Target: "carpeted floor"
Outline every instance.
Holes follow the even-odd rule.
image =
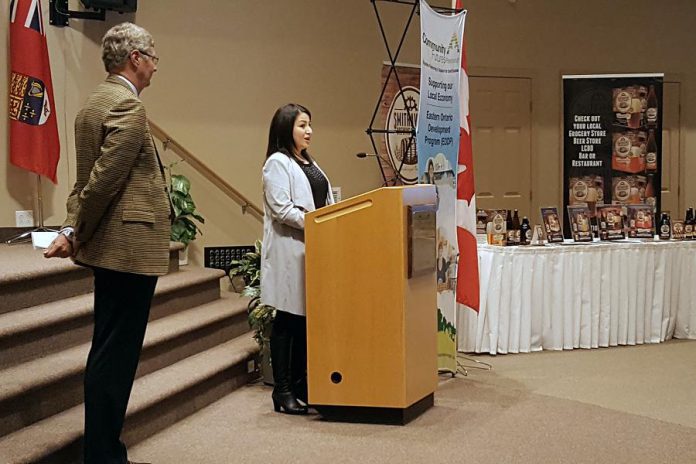
[[[696,463],[696,341],[672,341],[666,344],[566,352],[554,352],[474,358],[494,364],[493,371],[470,369],[468,377],[442,378],[434,407],[406,427],[323,422],[318,415],[296,417],[272,413],[269,387],[254,385],[243,388],[131,449],[131,459],[151,461],[155,464],[240,463],[459,463]]]

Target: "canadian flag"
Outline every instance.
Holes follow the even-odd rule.
[[[479,308],[479,277],[476,232],[476,210],[471,129],[469,110],[469,88],[466,55],[466,40],[462,48],[462,56],[460,78],[460,138],[458,158],[457,191],[457,234],[459,253],[457,276],[456,301],[478,312]],[[456,8],[463,8],[463,0],[456,0]]]
[[[36,0],[12,0],[10,4],[10,38],[11,74],[9,84],[10,154],[10,161],[17,166],[44,176],[57,183],[56,172],[60,151],[49,59],[40,1]]]

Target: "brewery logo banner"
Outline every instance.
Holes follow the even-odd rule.
[[[385,63],[382,68],[381,78],[383,87],[386,80],[389,79],[382,97],[378,117],[387,132],[384,136],[384,141],[379,146],[381,163],[387,178],[393,178],[396,171],[400,172],[401,181],[405,184],[416,184],[418,179],[417,151],[416,142],[412,135],[418,116],[418,111],[420,76],[420,68],[415,65],[398,65],[394,67],[395,71],[390,73],[391,66]],[[398,88],[400,81],[402,88]],[[391,131],[404,131],[395,133]]]
[[[655,214],[659,213],[660,207],[662,144],[662,112],[663,74],[637,74],[633,75],[587,75],[563,76],[564,112],[564,207],[586,204],[589,208],[593,231],[601,229],[597,219],[596,205],[621,205],[623,217],[627,217],[629,205],[649,205]],[[564,222],[564,233],[567,238],[572,235],[568,222]]]
[[[420,1],[421,30],[420,104],[417,131],[418,172],[420,182],[435,184],[438,191],[437,236],[438,340],[438,368],[456,372],[456,300],[458,248],[456,214],[457,199],[456,172],[458,161],[460,118],[460,84],[461,56],[465,17],[464,12],[451,16],[440,15],[430,8],[425,1]]]

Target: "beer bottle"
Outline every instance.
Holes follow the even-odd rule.
[[[659,238],[662,240],[669,240],[671,236],[671,222],[668,213],[663,212],[661,216],[660,224],[659,229]]]
[[[693,212],[693,208],[688,208],[685,219],[684,224],[684,240],[694,240],[693,233],[694,221]]]
[[[515,232],[514,238],[515,242],[515,245],[519,245],[521,240],[520,222],[519,218],[518,211],[516,208],[514,211],[512,222],[513,220],[513,228]]]
[[[655,133],[654,129],[650,129],[647,143],[646,148],[646,171],[651,172],[657,171],[657,146],[655,138]]]
[[[510,246],[515,245],[515,231],[513,227],[512,211],[507,209],[506,226],[506,245]]]
[[[658,111],[658,102],[656,94],[654,85],[650,85],[649,92],[647,97],[646,110],[646,115],[648,126],[653,127],[657,127]]]
[[[520,228],[520,240],[519,245],[528,245],[531,243],[532,233],[528,218],[524,216]]]
[[[488,220],[488,216],[485,210],[479,209],[477,212],[477,233],[481,234],[485,234],[486,232],[486,228]]]

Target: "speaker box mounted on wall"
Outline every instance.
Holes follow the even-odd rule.
[[[115,11],[119,13],[134,13],[137,9],[137,0],[80,0],[84,7],[88,9],[93,9],[96,11],[73,11],[68,9],[68,0],[49,0],[50,24],[57,27],[65,27],[69,25],[69,19],[81,19],[105,21],[106,17],[106,11]]]
[[[91,8],[97,10],[99,9],[115,11],[123,13],[130,12],[136,12],[137,8],[137,0],[81,0],[82,4],[87,8]]]

